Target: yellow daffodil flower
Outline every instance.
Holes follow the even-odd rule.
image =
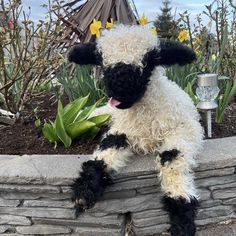
[[[90,31],[92,35],[96,35],[97,38],[101,37],[100,36],[100,30],[102,26],[102,25],[101,21],[96,21],[98,20],[94,19],[92,24],[90,24]]]
[[[145,25],[148,23],[148,19],[145,15],[144,17],[144,14],[143,14],[139,21],[140,25],[144,26]]]
[[[150,31],[155,35],[157,35],[157,28],[154,26],[150,28]]]
[[[114,22],[112,18],[111,17],[111,22],[106,22],[106,28],[109,29],[113,28],[114,26]]]
[[[188,36],[188,31],[187,30],[183,30],[179,32],[178,38],[180,42],[186,41],[185,40],[188,38],[189,34]]]

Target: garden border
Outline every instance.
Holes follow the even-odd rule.
[[[78,219],[74,219],[74,210],[71,202],[70,185],[79,172],[81,163],[93,157],[85,155],[65,155],[25,155],[21,156],[13,155],[0,155],[0,234],[22,235],[58,235],[62,234],[75,235],[124,235],[125,229],[131,230],[137,235],[151,235],[165,231],[169,228],[167,215],[161,208],[161,193],[158,183],[154,157],[133,157],[127,167],[122,169],[120,174],[115,177],[115,184],[108,188],[103,199],[96,204],[94,208],[80,215]],[[199,156],[199,166],[195,168],[197,185],[201,196],[201,205],[198,212],[196,223],[199,227],[214,223],[224,222],[229,220],[236,219],[236,136],[226,138],[206,140],[203,152]]]

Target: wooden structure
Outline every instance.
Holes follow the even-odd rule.
[[[63,13],[59,16],[62,22],[63,31],[64,33],[61,40],[59,46],[65,49],[66,48],[78,42],[86,42],[95,40],[94,36],[92,36],[89,30],[89,27],[92,22],[94,18],[101,21],[104,28],[106,22],[111,20],[111,17],[115,23],[132,24],[137,24],[138,14],[135,6],[133,0],[87,0],[84,4],[84,1],[80,0],[74,0],[62,6]]]

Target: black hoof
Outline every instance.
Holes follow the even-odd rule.
[[[84,211],[94,206],[94,205],[97,201],[103,194],[106,187],[107,186],[111,183],[111,179],[109,174],[107,173],[106,168],[107,167],[103,160],[91,160],[82,164],[82,170],[80,173],[80,177],[74,180],[74,182],[71,186],[73,193],[72,199],[75,205],[76,213],[76,217],[77,217],[79,213]]]
[[[182,198],[174,199],[166,196],[163,198],[164,208],[169,214],[170,222],[171,225],[170,230],[171,236],[193,236],[195,235],[196,229],[194,221],[196,213],[196,209],[198,205],[198,203],[197,199],[193,198],[192,197],[190,202],[188,202]]]

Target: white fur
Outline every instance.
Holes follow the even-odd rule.
[[[97,44],[97,49],[101,52],[104,66],[114,65],[119,62],[122,62],[126,64],[133,64],[143,66],[141,62],[143,57],[145,53],[154,48],[158,48],[159,44],[159,40],[148,28],[142,27],[136,25],[130,26],[119,25],[112,29],[103,31],[101,38],[98,39]]]
[[[132,153],[130,149],[128,148],[124,149],[124,148],[117,149],[109,148],[107,149],[102,151],[100,150],[99,149],[94,152],[93,156],[99,160],[103,160],[107,165],[109,170],[111,168],[117,171],[121,168],[124,167],[130,156],[131,158],[132,154]]]
[[[197,197],[196,191],[193,182],[193,176],[191,172],[191,168],[195,163],[195,158],[201,149],[203,137],[203,130],[199,122],[199,115],[192,101],[188,95],[173,82],[169,80],[165,75],[165,70],[159,66],[153,70],[147,90],[141,100],[128,109],[120,109],[104,107],[97,113],[101,113],[103,109],[112,114],[111,128],[110,133],[126,133],[128,140],[130,149],[110,149],[94,152],[98,159],[102,159],[108,164],[110,168],[118,169],[124,166],[127,159],[131,154],[130,148],[135,153],[147,155],[150,154],[157,156],[158,164],[160,171],[159,175],[162,182],[161,186],[164,192],[172,198],[177,198],[181,196],[188,200],[193,196]],[[138,26],[124,26],[120,25],[113,29],[102,33],[103,36],[97,41],[97,47],[102,54],[104,66],[113,65],[119,62],[127,63],[142,66],[142,59],[146,52],[154,48],[159,48],[159,42],[156,36],[151,33],[148,29]],[[176,149],[180,151],[180,155],[173,161],[162,166],[160,160],[159,154],[172,149]]]

